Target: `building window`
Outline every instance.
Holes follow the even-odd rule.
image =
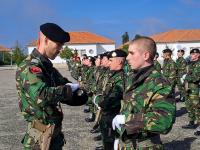
[[[94,50],[90,49],[89,52],[91,54],[95,53],[94,52]]]
[[[86,49],[82,49],[81,51],[80,49],[81,55],[82,56],[84,54],[86,54]]]

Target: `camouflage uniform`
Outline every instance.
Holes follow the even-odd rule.
[[[152,65],[148,67],[142,68],[138,70],[133,74],[132,79],[133,79],[131,83],[129,83],[124,94],[121,109],[120,111],[122,115],[125,115],[125,125],[123,126],[121,131],[117,130],[119,134],[120,140],[119,146],[124,150],[131,150],[135,149],[139,150],[148,149],[148,150],[153,149],[164,149],[160,140],[160,134],[164,134],[168,133],[171,129],[175,118],[175,114],[176,108],[175,109],[174,99],[171,98],[172,87],[170,85],[157,70],[156,71]]]
[[[73,68],[71,70],[71,76],[76,80],[78,80],[79,75],[80,77],[81,66],[80,62],[74,61],[73,64]]]
[[[124,87],[124,71],[122,70],[118,70],[120,71],[112,71],[110,72],[109,79],[106,85],[104,85],[105,89],[103,89],[103,99],[99,104],[102,110],[102,114],[100,122],[100,126],[102,137],[104,148],[106,150],[112,150],[115,138],[115,133],[113,129],[112,128],[112,121],[115,116],[119,113],[121,106],[121,100],[123,95]]]
[[[188,112],[188,114],[190,121],[194,122],[196,120],[200,122],[200,109],[198,108],[200,104],[199,97],[199,92],[200,74],[200,60],[196,60],[198,61],[191,61],[188,66],[188,71],[185,80],[188,84],[188,89],[186,89],[187,95],[188,97],[185,102],[186,103],[186,107]]]
[[[62,132],[61,132],[63,116],[62,110],[59,102],[64,102],[67,104],[72,105],[76,103],[78,104],[76,100],[72,99],[72,91],[70,86],[64,85],[69,82],[69,81],[60,74],[53,66],[50,60],[41,55],[35,48],[32,53],[20,64],[16,72],[16,84],[19,97],[19,106],[25,119],[28,123],[29,128],[35,119],[46,125],[49,124],[55,124],[55,128],[53,136],[51,142],[50,149],[61,149],[64,144],[64,136]],[[28,129],[22,141],[25,149],[35,149],[38,145],[38,141],[34,140],[34,138],[28,134],[29,130]]]
[[[185,98],[184,86],[181,82],[181,80],[180,80],[183,75],[186,74],[186,66],[187,64],[184,58],[183,57],[179,57],[176,61],[177,71],[177,86],[180,92],[180,96]]]
[[[162,69],[164,77],[168,80],[173,87],[174,89],[176,82],[177,75],[176,72],[177,74],[177,69],[176,64],[172,59],[165,59],[163,64],[163,68]]]
[[[161,72],[162,68],[161,70],[161,66],[160,63],[156,60],[154,60],[154,66],[157,71]]]

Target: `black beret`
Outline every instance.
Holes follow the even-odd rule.
[[[46,37],[55,42],[61,43],[62,44],[66,42],[69,42],[70,41],[70,37],[69,33],[64,31],[62,28],[57,25],[53,23],[44,23],[46,24],[42,24],[40,27],[40,30]]]
[[[102,55],[102,59],[104,57],[110,58],[109,57],[110,52],[106,52],[100,55]]]
[[[195,48],[191,50],[190,53],[190,54],[193,53],[200,53],[200,50],[196,48]]]
[[[164,49],[163,52],[164,53],[172,53],[172,50],[167,48],[168,49]]]
[[[126,57],[127,55],[128,54],[124,51],[120,49],[116,49],[116,50],[110,52],[109,57],[109,58],[122,57]]]
[[[88,59],[92,62],[96,61],[95,60],[95,58],[91,56],[88,56]]]
[[[184,53],[186,52],[182,49],[181,49],[176,52],[180,52]]]

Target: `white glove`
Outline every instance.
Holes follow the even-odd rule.
[[[182,84],[183,84],[186,77],[186,74],[184,74],[180,79]]]
[[[119,144],[119,139],[115,139],[114,144],[114,150],[118,150]]]
[[[115,129],[115,127],[121,131],[121,126],[119,125],[125,124],[125,115],[116,115],[112,122],[112,127],[114,131]]]
[[[72,91],[73,92],[79,88],[81,86],[79,84],[73,83],[68,83],[65,85],[69,85],[71,87]]]

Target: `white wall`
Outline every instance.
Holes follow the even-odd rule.
[[[179,49],[183,49],[185,50],[185,54],[184,56],[185,58],[189,56],[190,52],[191,49],[194,48],[200,48],[200,42],[178,42],[174,43],[157,43],[157,50],[159,54],[159,61],[163,62],[161,61],[163,61],[162,55],[163,55],[162,51],[167,48],[165,47],[168,46],[168,48],[172,49],[173,50],[173,54],[172,57],[175,61],[177,58],[177,52]]]
[[[97,54],[99,54],[103,53],[107,51],[110,51],[115,50],[115,44],[97,44]]]
[[[63,59],[59,57],[61,56],[57,56],[54,60],[51,60],[52,63],[66,63],[66,60]],[[28,47],[28,54],[32,54],[30,53],[32,52],[34,48],[37,48],[35,47]]]
[[[69,44],[71,45],[68,44],[67,46],[72,49],[77,49],[80,56],[80,51],[78,50],[82,50],[85,49],[86,50],[86,54],[89,56],[96,56],[97,52],[97,48],[96,44]],[[88,52],[90,51],[88,50],[93,50],[94,52],[92,54]]]
[[[85,50],[86,54],[89,56],[96,56],[98,54],[105,53],[103,52],[114,50],[115,48],[115,44],[70,44],[70,45],[68,44],[67,46],[72,49],[77,49],[78,51],[79,57],[81,53],[80,50]],[[58,56],[53,60],[51,60],[53,64],[54,63],[65,63],[67,62],[63,59],[62,59]],[[30,54],[33,50],[36,47],[28,47],[28,54]],[[93,50],[93,53],[91,53],[88,51]]]

